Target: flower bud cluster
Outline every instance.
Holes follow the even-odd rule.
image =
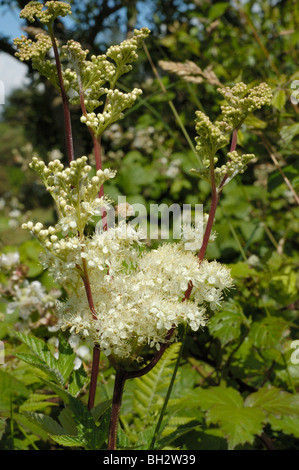
[[[107,95],[108,103],[102,113],[98,113],[92,112],[82,116],[80,120],[93,130],[93,131],[98,138],[107,127],[111,124],[124,117],[123,111],[127,108],[131,107],[135,102],[139,95],[142,94],[142,90],[135,88],[129,93],[124,93],[116,89],[103,89],[104,93]]]
[[[219,149],[227,145],[229,137],[228,133],[232,128],[223,121],[216,122],[213,124],[208,117],[204,113],[200,111],[196,111],[196,124],[195,128],[198,135],[195,140],[197,144],[196,149],[199,153],[202,159],[204,166],[209,166],[211,157],[215,158],[214,156]]]
[[[30,221],[23,225],[23,228],[31,231],[39,240],[44,247],[53,254],[63,260],[69,259],[71,253],[76,252],[79,256],[82,248],[80,238],[73,236],[77,234],[82,238],[84,229],[87,223],[95,216],[101,216],[103,211],[108,203],[108,199],[103,197],[98,197],[99,190],[105,181],[114,177],[116,173],[108,169],[102,170],[98,170],[95,176],[89,177],[91,168],[87,163],[87,158],[85,156],[72,161],[69,168],[64,168],[63,164],[58,160],[51,161],[47,166],[35,156],[30,165],[40,176],[56,203],[59,217],[58,223],[54,226],[46,228],[39,222],[35,224]],[[70,266],[75,267],[74,261],[72,261]]]
[[[215,172],[216,184],[219,185],[225,176],[226,178],[224,186],[233,178],[238,174],[242,174],[246,170],[248,162],[256,157],[254,154],[245,154],[239,155],[237,151],[228,152],[227,156],[228,158],[228,162],[220,167],[215,168]]]
[[[272,94],[270,87],[264,82],[259,85],[250,89],[245,83],[241,82],[232,87],[224,87],[218,89],[228,103],[221,106],[222,113],[219,120],[214,123],[201,111],[196,111],[196,131],[198,135],[195,139],[197,144],[196,148],[199,153],[203,164],[203,168],[197,169],[193,169],[190,171],[206,181],[211,182],[211,163],[215,165],[218,160],[216,154],[219,149],[227,145],[229,141],[231,132],[237,129],[244,121],[248,115],[263,106],[271,104]],[[246,154],[240,155],[235,151],[227,153],[228,162],[220,167],[213,169],[216,187],[221,188],[239,173],[243,173],[246,168],[247,163],[256,156],[252,154]]]
[[[18,50],[14,55],[22,61],[27,61],[31,60],[33,68],[37,70],[40,74],[46,76],[53,85],[58,88],[58,83],[56,67],[51,61],[44,58],[52,46],[52,42],[50,37],[44,33],[38,33],[35,37],[35,41],[32,40],[23,35],[19,38],[14,38],[14,45]]]
[[[26,19],[30,22],[34,22],[37,18],[42,24],[50,24],[59,16],[63,17],[71,13],[71,7],[68,3],[60,1],[46,1],[45,5],[37,1],[31,1],[20,11],[20,17]]]
[[[141,45],[143,40],[147,38],[150,33],[149,29],[144,27],[139,30],[135,29],[132,38],[127,39],[123,41],[120,45],[114,45],[109,47],[107,51],[106,55],[114,61],[116,65],[116,73],[110,86],[113,88],[115,84],[119,77],[125,73],[129,72],[132,68],[131,63],[137,60],[138,56],[136,51]]]
[[[137,60],[138,56],[136,51],[150,32],[148,28],[142,28],[139,30],[135,28],[133,36],[120,44],[109,47],[106,54],[102,54],[97,56],[93,55],[90,60],[87,60],[88,50],[83,50],[81,44],[71,39],[61,48],[62,56],[67,59],[66,66],[62,63],[62,77],[65,89],[69,96],[70,103],[76,105],[82,104],[82,99],[88,115],[84,114],[81,120],[96,133],[98,138],[108,125],[123,117],[123,111],[133,105],[142,90],[134,89],[129,93],[122,93],[115,88],[117,80],[132,69],[131,63]],[[18,50],[15,55],[21,60],[32,60],[32,65],[41,74],[47,77],[56,88],[60,89],[56,68],[53,63],[45,58],[46,54],[52,47],[51,38],[44,34],[36,35],[36,42],[24,37],[15,39],[15,45]],[[44,5],[37,1],[30,1],[21,12],[21,17],[31,21],[38,19],[50,28],[55,18],[60,15],[64,16],[71,13],[69,4],[58,1],[49,1]],[[101,113],[94,113],[95,109],[101,106],[106,101]],[[106,95],[106,99],[101,99],[102,95]]]
[[[257,86],[250,89],[247,85],[241,82],[232,87],[227,87],[219,88],[218,90],[223,96],[227,102],[227,105],[221,106],[223,118],[228,123],[234,128],[239,127],[250,113],[251,113],[265,105],[270,105],[272,98],[272,92],[270,87],[266,83],[262,83]]]

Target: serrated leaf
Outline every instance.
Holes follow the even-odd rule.
[[[244,405],[247,407],[255,408],[259,408],[263,410],[267,413],[271,414],[275,416],[290,415],[299,416],[299,394],[294,395],[282,390],[272,386],[265,386],[256,392],[249,395],[245,400]]]
[[[11,401],[15,395],[22,395],[26,397],[28,396],[29,392],[21,381],[18,380],[10,374],[0,369],[0,410],[6,410],[10,408]]]
[[[63,408],[58,417],[58,419],[61,425],[68,435],[75,435],[77,434],[77,430],[75,422],[73,418],[71,410],[69,407],[64,407],[66,408]]]
[[[257,348],[266,349],[273,348],[278,349],[287,332],[289,327],[287,322],[283,318],[277,317],[266,317],[260,321],[253,323],[250,330],[249,337],[252,342]]]
[[[38,377],[52,390],[63,400],[65,404],[69,404],[69,398],[71,395],[65,390],[55,383],[52,382],[42,377]]]
[[[20,332],[14,332],[18,339],[28,346],[32,351],[34,355],[38,357],[39,361],[43,361],[51,370],[58,369],[57,364],[57,360],[52,354],[47,345],[44,341],[39,338],[35,337],[32,335],[24,334]]]
[[[67,435],[51,435],[51,437],[54,441],[60,445],[68,447],[84,447],[85,443],[84,442],[81,438],[75,436]]]
[[[172,374],[174,363],[176,360],[181,344],[179,343],[174,343],[168,348],[166,350],[158,364],[147,374],[139,378],[133,379],[136,386],[134,392],[134,400],[133,404],[134,410],[140,415],[140,420],[144,423],[149,422],[151,416],[153,416],[157,411],[157,402],[159,401],[163,403],[163,396],[167,387]]]
[[[88,380],[88,378],[86,373],[82,364],[79,368],[74,370],[69,378],[68,392],[73,396],[75,397],[79,394],[82,389],[86,384]]]
[[[30,398],[20,405],[19,410],[23,412],[26,411],[40,411],[51,406],[55,406],[59,405],[57,403],[48,401],[48,400],[52,398],[56,398],[56,395],[47,395],[31,393]]]
[[[284,90],[277,90],[274,94],[272,100],[272,104],[276,109],[281,110],[283,109],[286,102],[286,94]]]
[[[77,427],[78,435],[85,447],[89,450],[99,450],[108,434],[104,434],[101,425],[97,427],[91,413],[83,403],[79,400],[71,396],[69,401],[71,409],[73,413],[73,417]],[[106,431],[106,427],[104,426]]]
[[[222,345],[224,346],[231,341],[240,338],[240,333],[241,325],[247,321],[239,304],[231,301],[226,303],[221,311],[217,312],[210,318],[209,325],[209,330],[214,337],[219,339]]]
[[[76,356],[72,349],[70,345],[61,332],[60,331],[59,338],[59,343],[58,348],[59,356],[57,360],[57,365],[65,381],[66,382],[72,372],[74,368],[74,363]]]
[[[286,144],[289,144],[298,133],[299,135],[299,123],[295,123],[287,126],[285,126],[281,129],[280,134],[281,138],[283,139]]]
[[[33,366],[43,371],[47,376],[53,380],[54,380],[62,386],[63,386],[65,382],[63,377],[59,370],[57,369],[52,369],[49,367],[35,355],[22,353],[16,353],[15,356]]]
[[[254,442],[255,436],[261,434],[263,429],[265,416],[262,410],[256,409],[236,408],[219,405],[211,408],[207,413],[207,423],[219,424],[229,444],[228,448],[230,450],[234,449],[237,445],[244,444],[247,442],[251,444]]]
[[[25,412],[25,416],[32,422],[38,425],[45,431],[50,434],[57,434],[61,435],[66,434],[66,432],[61,425],[54,420],[54,419],[47,415],[41,413],[29,412]]]
[[[14,417],[15,421],[19,423],[23,426],[33,434],[43,440],[46,441],[48,440],[48,432],[43,429],[40,425],[39,423],[34,420],[30,420],[26,414],[22,414],[14,413]]]
[[[163,437],[156,442],[155,449],[163,449],[167,447],[177,439],[188,433],[197,429],[200,429],[200,426],[198,422],[194,422],[192,423],[192,421],[187,424],[180,425],[176,430],[168,434],[166,435],[168,436]]]
[[[94,407],[91,411],[93,417],[95,421],[98,421],[100,418],[106,411],[108,409],[111,407],[112,400],[110,399],[109,399],[100,403]]]
[[[197,390],[197,398],[199,406],[203,409],[207,411],[206,418],[208,424],[217,424],[228,441],[229,449],[234,449],[237,445],[247,443],[245,442],[253,443],[256,434],[260,434],[263,428],[263,423],[265,416],[262,410],[254,408],[249,410],[244,407],[243,399],[237,390],[229,387],[219,387]]]
[[[276,418],[272,416],[269,418],[269,422],[273,430],[280,431],[287,435],[292,435],[297,438],[299,438],[299,421],[298,417],[288,416],[284,416],[280,418]]]
[[[229,387],[222,387],[211,387],[207,389],[199,389],[193,392],[192,395],[193,399],[197,405],[203,410],[207,410],[214,406],[223,405],[229,408],[241,408],[243,405],[243,401],[242,397],[237,390]]]

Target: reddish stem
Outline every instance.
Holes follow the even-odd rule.
[[[108,439],[108,450],[116,450],[117,433],[118,423],[123,392],[126,379],[126,372],[122,369],[116,371],[113,396],[109,430]]]
[[[91,372],[90,389],[89,394],[88,405],[88,409],[90,410],[94,407],[96,390],[97,384],[97,380],[99,367],[100,357],[100,349],[96,344],[93,349],[92,369]]]
[[[199,263],[203,261],[207,248],[212,229],[219,200],[222,191],[226,180],[227,180],[228,175],[226,174],[218,188],[217,188],[215,184],[214,163],[211,159],[210,171],[212,198],[207,225],[204,233],[203,242],[198,255]],[[230,152],[235,151],[237,144],[237,138],[238,128],[233,130],[231,143]],[[191,294],[193,287],[192,282],[190,281],[187,289],[184,296],[183,301],[188,300]]]
[[[73,144],[72,129],[71,120],[68,101],[67,95],[65,91],[60,60],[55,38],[52,27],[49,25],[49,32],[51,37],[52,45],[54,52],[55,59],[58,77],[59,84],[62,98],[64,119],[65,126],[66,142],[68,159],[69,163],[74,160],[74,151]]]
[[[93,129],[88,126],[89,131],[93,142],[94,151],[96,166],[96,170],[102,170],[102,164],[101,145],[100,138],[97,138],[93,130]],[[80,100],[81,108],[82,112],[85,117],[87,116],[87,112],[84,100],[84,91],[82,87],[81,79],[79,77],[79,86]],[[104,231],[106,231],[108,227],[107,226],[106,216],[107,216],[106,212],[102,209],[101,214],[103,223],[103,227]],[[100,188],[99,193],[99,197],[103,197],[104,195],[104,191],[103,184]]]

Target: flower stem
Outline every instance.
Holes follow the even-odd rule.
[[[211,157],[210,169],[211,189],[212,193],[212,197],[208,220],[203,239],[203,242],[198,255],[199,263],[203,261],[207,248],[213,225],[215,217],[216,211],[219,201],[227,176],[225,175],[221,183],[217,189],[215,182],[214,161]],[[230,151],[231,152],[235,150],[237,145],[237,138],[238,128],[233,129]],[[191,294],[193,286],[191,281],[190,281],[187,289],[184,296],[183,301],[188,300]]]
[[[72,132],[72,128],[69,107],[67,95],[64,86],[61,65],[55,37],[53,31],[52,25],[49,25],[48,28],[50,35],[54,52],[55,59],[59,83],[63,105],[64,120],[65,126],[66,142],[68,159],[69,163],[74,160],[74,153]]]
[[[100,137],[97,138],[92,128],[88,127],[93,143],[95,160],[96,164],[96,170],[102,170],[102,159],[101,142]],[[87,112],[84,99],[84,91],[82,85],[81,79],[79,76],[79,86],[80,102],[82,114],[86,117],[87,116]],[[102,212],[103,230],[106,231],[108,227],[107,226],[106,216],[108,215],[106,213],[103,209]],[[99,191],[99,197],[104,197],[104,189],[102,184]]]
[[[111,413],[109,430],[108,439],[108,450],[116,450],[117,433],[118,423],[123,392],[126,379],[126,373],[122,368],[116,371],[113,396],[112,403],[112,409]]]
[[[185,327],[181,346],[176,362],[174,369],[169,386],[167,392],[160,414],[151,442],[149,448],[149,450],[153,450],[155,446],[155,443],[157,439],[167,407],[173,387],[180,363],[186,338],[187,332],[187,328]]]
[[[93,349],[93,358],[92,363],[91,378],[89,392],[88,405],[88,409],[91,410],[94,406],[95,398],[97,383],[98,372],[99,368],[100,354],[100,349],[96,344]]]

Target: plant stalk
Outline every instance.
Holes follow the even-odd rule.
[[[116,450],[117,438],[117,433],[118,425],[120,410],[122,399],[123,392],[126,379],[126,373],[122,368],[116,371],[113,396],[112,403],[112,409],[111,413],[109,430],[108,439],[108,450]]]
[[[62,100],[63,106],[64,120],[65,126],[66,142],[68,159],[69,163],[74,160],[74,152],[72,132],[71,118],[70,115],[68,100],[64,85],[60,60],[52,25],[49,25],[48,28],[50,35],[54,52],[55,59],[58,77]]]
[[[96,391],[99,366],[100,358],[100,349],[96,344],[93,349],[93,354],[92,365],[91,376],[89,392],[88,405],[88,409],[90,410],[94,407]]]

